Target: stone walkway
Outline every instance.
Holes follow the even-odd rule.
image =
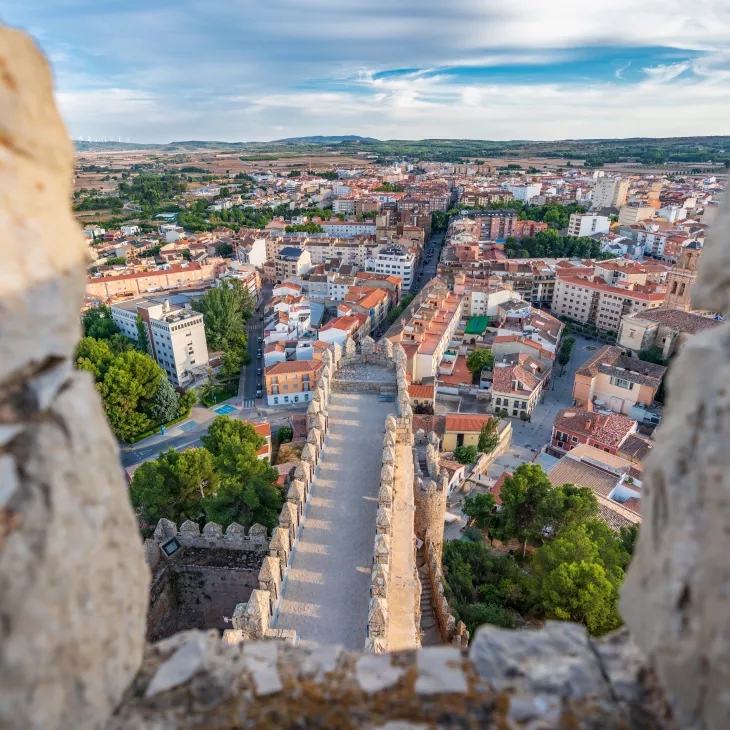
[[[396,473],[393,503],[391,584],[388,602],[390,617],[388,644],[388,651],[396,651],[416,648],[415,605],[415,585],[414,534],[414,516],[415,512],[413,490],[414,471],[410,445],[400,441],[396,448]]]
[[[297,630],[303,643],[339,644],[350,650],[362,650],[365,640],[383,440],[386,416],[394,410],[394,403],[380,402],[375,394],[335,392],[328,406],[330,428],[326,441],[324,457],[317,470],[313,494],[297,542],[275,628]]]

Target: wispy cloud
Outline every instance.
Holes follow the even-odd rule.
[[[31,29],[49,55],[57,82],[59,103],[74,135],[121,137],[150,141],[192,138],[246,140],[320,133],[357,133],[380,137],[541,138],[725,133],[730,106],[730,5],[724,0],[664,0],[660,17],[650,0],[561,0],[559,8],[542,0],[524,0],[518,4],[487,0],[268,0],[264,3],[236,0],[130,0],[124,3],[83,0],[5,0],[2,11],[6,22]]]

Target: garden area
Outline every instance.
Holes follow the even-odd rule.
[[[200,389],[200,399],[203,405],[208,408],[212,407],[238,395],[238,381],[232,381],[211,383],[210,381],[204,384]]]

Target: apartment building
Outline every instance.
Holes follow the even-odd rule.
[[[366,265],[366,269],[381,275],[401,277],[403,289],[409,290],[414,282],[416,263],[414,254],[404,247],[393,245],[381,249],[374,258],[369,259]]]
[[[361,313],[353,314],[335,317],[318,329],[318,339],[328,344],[337,343],[343,347],[348,337],[357,340],[367,335],[368,323],[368,317]]]
[[[568,235],[580,237],[609,232],[610,228],[610,218],[596,214],[591,213],[581,214],[571,214],[568,227]]]
[[[662,306],[664,299],[664,286],[648,283],[636,283],[630,279],[643,276],[633,268],[628,273],[612,269],[607,261],[595,267],[593,276],[582,276],[558,273],[556,280],[551,312],[558,316],[566,316],[577,321],[594,324],[602,330],[618,331],[621,320],[624,315]],[[594,272],[606,272],[612,283],[607,283],[605,279]],[[627,262],[631,267],[640,267],[636,264]],[[619,264],[613,264],[619,269],[625,268]],[[646,273],[642,278],[646,282]]]
[[[630,435],[637,432],[638,425],[635,420],[613,412],[604,414],[583,408],[572,407],[559,410],[554,420],[551,438],[551,450],[560,456],[582,444],[590,446],[615,455]]]
[[[462,316],[467,317],[487,317],[492,321],[498,319],[498,305],[511,301],[521,301],[520,293],[499,285],[491,285],[486,282],[471,282],[464,285]]]
[[[493,373],[492,394],[492,412],[496,414],[506,412],[506,416],[524,418],[529,417],[540,399],[550,374],[550,367],[541,361],[527,354],[520,353],[506,356],[500,362],[495,362]]]
[[[385,290],[352,286],[338,307],[338,314],[343,315],[360,313],[369,319],[369,332],[380,327],[385,319],[390,307],[390,294]]]
[[[207,284],[212,285],[221,271],[225,270],[225,263],[221,260],[213,264],[187,263],[175,265],[165,265],[158,268],[128,273],[92,277],[87,280],[86,295],[107,301],[116,297],[136,297],[150,293]]]
[[[281,249],[276,255],[274,259],[276,271],[276,277],[277,281],[282,281],[289,278],[299,277],[307,273],[312,267],[311,256],[309,250],[290,246]]]
[[[574,380],[573,397],[576,403],[582,406],[593,406],[625,415],[637,404],[652,405],[667,368],[625,355],[619,347],[606,345],[585,362],[576,372]]]
[[[505,240],[507,237],[515,235],[517,220],[517,212],[511,209],[498,209],[494,210],[484,210],[472,211],[460,214],[466,217],[473,218],[480,222],[480,238],[493,241],[498,240]]]
[[[343,221],[335,220],[333,221],[319,221],[318,223],[324,230],[326,235],[332,237],[349,238],[353,238],[357,236],[376,236],[376,226],[374,221]]]
[[[653,207],[637,204],[623,205],[619,210],[618,223],[624,225],[632,225],[637,224],[641,221],[655,218],[656,211]]]
[[[137,343],[138,337],[137,317],[140,317],[146,330],[150,354],[165,371],[173,385],[185,388],[193,386],[197,377],[205,373],[208,362],[208,351],[206,342],[203,315],[192,310],[170,304],[169,299],[162,297],[148,297],[146,298],[112,304],[110,308],[113,319],[125,336]]]
[[[619,208],[625,204],[628,196],[629,185],[629,181],[616,178],[607,178],[605,177],[598,180],[593,190],[592,207],[597,210],[609,207],[615,207]]]
[[[425,286],[412,303],[404,316],[387,331],[385,336],[394,343],[400,342],[407,356],[407,372],[413,382],[420,382],[425,378],[433,378],[438,374],[440,364],[458,326],[462,311],[462,297],[451,291],[442,279],[435,278]]]
[[[305,403],[310,401],[322,366],[321,360],[312,359],[280,362],[266,368],[264,374],[267,402],[269,406],[285,405],[296,403]]]

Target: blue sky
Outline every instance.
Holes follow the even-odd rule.
[[[458,137],[488,139],[539,139],[730,134],[730,4],[725,0],[592,0],[520,0],[205,0],[3,0],[1,21],[30,31],[48,56],[54,71],[59,106],[73,136],[155,142],[189,139],[248,141],[315,134],[357,134],[382,138]]]

